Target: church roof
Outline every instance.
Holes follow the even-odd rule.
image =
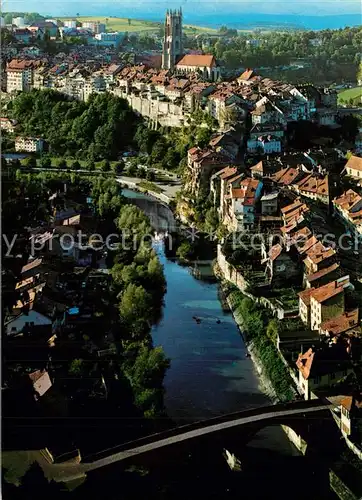
[[[214,56],[209,54],[205,55],[200,55],[188,54],[183,56],[181,60],[177,63],[176,67],[183,66],[207,67],[212,67],[216,65],[215,59]]]

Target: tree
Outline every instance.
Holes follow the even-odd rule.
[[[94,171],[95,169],[95,163],[92,161],[88,160],[87,164],[86,165],[86,169],[89,171]]]
[[[114,171],[116,174],[117,175],[121,175],[123,173],[125,166],[125,165],[123,161],[124,160],[120,160],[119,162],[114,165]]]
[[[77,377],[81,377],[83,373],[84,369],[84,363],[83,359],[74,359],[70,364],[69,370],[69,374]]]
[[[271,319],[273,320],[269,321],[266,332],[268,338],[275,344],[278,336],[278,321],[275,319]]]
[[[108,160],[104,160],[100,163],[100,167],[103,172],[109,172],[110,170],[110,164]]]
[[[176,255],[182,260],[186,260],[184,261],[190,260],[193,256],[193,249],[191,244],[187,241],[181,243],[176,252]]]
[[[67,163],[65,159],[62,158],[57,161],[57,166],[59,169],[63,169],[67,168]]]
[[[37,163],[36,164],[36,159],[33,157],[28,157],[23,160],[23,165],[28,168],[32,168],[36,167]]]
[[[138,174],[137,172],[138,177],[143,178],[147,177],[146,176],[146,171],[143,167],[139,167],[141,168],[138,168]]]
[[[119,312],[122,319],[127,325],[133,338],[136,338],[143,334],[147,328],[148,323],[151,317],[151,297],[142,286],[138,286],[130,282],[122,294],[121,301],[119,305]]]
[[[147,172],[146,176],[146,180],[151,181],[149,182],[153,182],[154,181],[156,176],[155,177],[155,173],[152,170],[148,169]]]
[[[79,160],[78,162],[77,160],[73,162],[71,168],[74,170],[79,170],[81,166],[79,162]]]
[[[40,166],[43,168],[50,168],[52,166],[51,163],[51,159],[49,157],[43,156],[40,161]]]

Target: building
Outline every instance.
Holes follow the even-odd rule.
[[[300,271],[298,268],[297,264],[291,257],[290,253],[285,250],[279,243],[271,247],[266,257],[262,262],[266,264],[266,273],[268,278],[273,284],[289,282],[300,275]]]
[[[233,187],[233,184],[229,181],[229,192],[225,195],[224,200],[226,204],[225,216],[223,221],[230,231],[237,232],[241,232],[252,229],[254,227],[256,218],[256,202],[260,199],[263,183],[257,179],[247,178],[237,183],[238,187]]]
[[[12,19],[12,24],[20,28],[21,28],[25,27],[25,21],[23,17],[16,17]]]
[[[351,155],[345,166],[345,170],[347,174],[348,175],[357,179],[361,180],[362,178],[362,158],[354,155]]]
[[[82,22],[82,28],[87,29],[91,31],[96,34],[105,33],[106,31],[106,26],[104,23],[100,23],[99,21],[94,22],[92,21],[84,21],[86,22]]]
[[[294,189],[301,195],[312,199],[321,201],[322,203],[329,204],[329,179],[328,175],[322,177],[318,177],[313,174],[309,174],[303,178],[294,185]]]
[[[5,324],[6,334],[9,336],[18,335],[21,333],[30,333],[35,330],[46,330],[47,333],[51,333],[52,325],[52,320],[46,316],[34,310],[31,310],[26,313],[23,313],[15,317]]]
[[[317,397],[315,391],[323,387],[328,387],[344,379],[348,374],[354,372],[350,360],[345,350],[340,345],[332,345],[334,346],[318,349],[311,347],[304,353],[300,353],[296,362],[299,373],[299,385],[304,395],[305,400],[314,399]]]
[[[41,31],[41,36],[45,35],[43,34],[48,34],[51,39],[55,39],[56,38],[58,33],[58,29],[57,24],[54,23],[50,21],[40,20],[41,21],[36,21],[31,24],[30,25],[28,29],[32,31],[38,36]]]
[[[340,215],[339,216],[345,224],[347,231],[356,238],[361,238],[362,232],[362,197],[357,193],[350,188],[349,190],[345,192],[339,197],[333,200],[333,206],[336,214]]]
[[[346,276],[316,289],[310,289],[310,317],[311,321],[310,325],[312,330],[319,330],[321,324],[337,316],[344,314],[345,310],[344,292],[345,288],[349,286],[349,276]]]
[[[34,36],[33,32],[27,28],[18,28],[13,30],[13,35],[19,43],[20,42],[26,44],[30,43]]]
[[[212,55],[207,54],[203,55],[199,55],[187,54],[182,57],[175,65],[176,70],[184,74],[191,73],[198,73],[205,79],[211,81],[217,81],[220,76],[220,69],[221,68],[217,67],[215,57]]]
[[[208,190],[210,179],[215,170],[228,166],[230,163],[230,159],[222,154],[216,152],[210,148],[201,149],[195,146],[188,151],[188,161],[187,180],[185,184],[185,190],[191,194],[197,197],[200,193],[202,191],[206,192]]]
[[[14,59],[9,62],[6,68],[7,92],[10,93],[17,91],[29,91],[31,88],[33,80],[33,74],[34,62],[30,60],[22,60]]]
[[[63,21],[64,27],[69,28],[76,28],[77,26],[77,20],[73,19],[74,20],[67,20]]]
[[[183,53],[182,30],[182,13],[181,9],[179,11],[167,10],[165,22],[165,31],[162,55],[162,69],[173,69],[176,63],[181,57]]]
[[[270,215],[272,216],[277,214],[278,210],[278,201],[279,193],[276,191],[273,192],[265,194],[261,197],[261,214],[264,215]]]
[[[31,381],[33,388],[34,394],[34,398],[36,401],[41,397],[52,387],[52,383],[49,374],[46,370],[38,370],[28,375]]]
[[[327,321],[323,322],[320,326],[320,334],[330,338],[336,337],[342,334],[347,334],[350,332],[355,332],[360,335],[361,331],[359,324],[359,308],[346,312]]]
[[[15,150],[21,152],[25,152],[23,151],[30,152],[39,153],[43,151],[44,145],[44,140],[40,138],[26,137],[18,136],[15,140]]]
[[[343,435],[349,437],[353,438],[355,437],[360,438],[360,434],[361,430],[359,426],[362,419],[362,393],[356,393],[342,399],[340,406],[341,406],[341,430]]]
[[[98,45],[117,47],[119,46],[124,36],[125,35],[121,32],[103,32],[95,34],[94,38],[94,42]]]
[[[14,133],[17,122],[8,118],[4,117],[1,117],[0,120],[0,129],[10,133]]]

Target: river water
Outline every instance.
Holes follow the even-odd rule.
[[[270,400],[265,393],[252,360],[246,357],[247,349],[231,313],[224,311],[218,296],[218,284],[209,280],[196,279],[189,268],[165,257],[163,242],[155,242],[155,249],[163,266],[167,285],[167,291],[164,299],[163,316],[159,323],[153,327],[152,334],[154,345],[161,345],[172,363],[165,377],[165,404],[167,413],[178,425],[215,416],[270,404]],[[260,432],[250,445],[274,450],[287,454],[296,455],[296,450],[279,427],[270,427]],[[123,194],[146,211],[155,225],[161,227],[165,225],[165,214],[164,207],[160,210],[159,202],[143,195],[129,190],[122,190]],[[211,264],[202,266],[203,275],[211,272]],[[202,321],[198,324],[193,317],[198,318]]]

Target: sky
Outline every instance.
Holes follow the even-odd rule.
[[[308,16],[350,14],[354,13],[360,17],[357,23],[361,22],[361,0],[355,0],[251,0],[168,0],[101,0],[97,1],[91,0],[2,0],[2,11],[35,12],[57,16],[71,16],[77,13],[81,15],[115,15],[122,17],[123,12],[125,16],[136,17],[143,13],[158,15],[168,7],[175,8],[181,5],[185,12],[202,9],[206,13],[224,12],[279,14],[291,14]]]

